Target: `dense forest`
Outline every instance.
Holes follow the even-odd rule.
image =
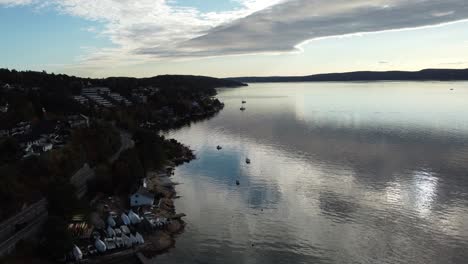
[[[186,91],[213,92],[213,88],[224,87],[237,87],[246,85],[237,81],[201,76],[179,75],[164,75],[147,78],[113,77],[100,79],[84,78],[53,73],[30,71],[20,71],[5,69],[0,69],[0,86],[7,84],[19,86],[25,88],[31,88],[38,87],[45,90],[50,93],[52,92],[58,96],[65,95],[79,94],[82,88],[92,86],[99,86],[108,87],[117,92],[126,95],[133,89],[140,87],[151,86],[157,87],[161,89],[173,89],[181,92]]]

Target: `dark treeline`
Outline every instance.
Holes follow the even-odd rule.
[[[79,94],[82,88],[92,86],[106,86],[126,96],[131,90],[139,87],[152,86],[162,89],[178,89],[205,92],[213,92],[214,88],[223,87],[238,87],[246,84],[235,81],[202,76],[178,75],[164,75],[147,78],[113,77],[99,79],[83,78],[61,74],[57,74],[44,72],[26,71],[20,71],[5,69],[0,69],[0,85],[7,84],[19,86],[25,88],[32,88],[37,87],[56,94],[63,95]]]
[[[30,204],[45,196],[53,195],[55,186],[60,186],[57,188],[66,188],[65,183],[69,183],[70,176],[78,170],[85,162],[93,166],[107,161],[108,157],[115,153],[121,145],[119,133],[110,125],[103,123],[94,123],[88,128],[76,129],[71,136],[71,141],[63,148],[53,150],[40,156],[33,156],[25,159],[21,159],[22,152],[18,143],[14,138],[0,138],[0,208],[0,221],[15,213],[25,204]],[[61,195],[62,199],[73,197],[73,192],[64,192],[68,195]],[[70,204],[68,208],[74,208]]]
[[[245,84],[239,82],[201,76],[165,75],[148,78],[113,77],[100,79],[83,78],[53,73],[29,71],[20,71],[4,69],[0,69],[0,88],[8,84],[16,89],[0,89],[0,102],[0,106],[9,103],[10,107],[8,114],[0,114],[0,129],[9,128],[22,121],[42,120],[44,108],[48,113],[63,114],[80,113],[94,117],[102,116],[102,113],[96,113],[93,108],[86,107],[73,100],[70,96],[80,94],[82,89],[88,87],[108,87],[128,98],[133,89],[144,87],[153,87],[159,89],[159,93],[150,99],[151,107],[146,107],[142,110],[136,107],[134,111],[139,111],[142,118],[147,118],[149,109],[155,110],[167,106],[172,108],[179,113],[187,113],[193,101],[198,101],[203,106],[205,101],[201,99],[217,94],[215,88],[222,87],[237,87]],[[213,105],[208,101],[207,111]]]
[[[455,81],[468,80],[468,69],[428,69],[415,72],[401,71],[371,72],[373,71],[365,71],[342,73],[337,73],[321,74],[305,76],[282,76],[260,77],[243,77],[227,78],[227,80],[232,80],[249,83],[258,82],[314,82],[337,81]]]

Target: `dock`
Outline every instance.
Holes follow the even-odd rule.
[[[180,213],[178,214],[177,214],[169,218],[169,219],[173,220],[174,219],[181,219],[182,217],[186,217],[186,214],[184,213]]]

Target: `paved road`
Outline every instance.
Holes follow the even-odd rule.
[[[108,160],[112,163],[117,160],[122,152],[135,146],[135,142],[132,140],[131,136],[128,132],[120,130],[121,145],[120,149]]]

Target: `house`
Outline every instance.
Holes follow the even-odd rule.
[[[79,95],[78,96],[74,96],[72,97],[73,99],[74,100],[83,105],[84,104],[88,103],[89,101],[86,97]]]
[[[0,130],[0,137],[5,136],[9,136],[10,135],[10,131],[8,130]]]
[[[142,206],[146,205],[150,206],[154,204],[154,201],[155,195],[146,189],[142,187],[137,192],[130,196],[130,205],[133,207]]]
[[[4,90],[10,90],[14,88],[14,87],[8,84],[5,84],[3,87]]]
[[[129,100],[117,93],[109,93],[108,95],[111,100],[118,104],[123,104],[127,106],[131,106],[132,104]]]
[[[81,114],[79,115],[73,115],[68,117],[68,124],[69,124],[71,128],[80,128],[89,127],[89,118],[86,116]]]
[[[0,112],[5,113],[7,113],[9,108],[9,104],[7,103],[6,105],[2,106],[0,106]]]
[[[137,102],[137,103],[146,104],[148,101],[148,96],[144,94],[140,93],[133,93],[132,96],[133,100]]]

